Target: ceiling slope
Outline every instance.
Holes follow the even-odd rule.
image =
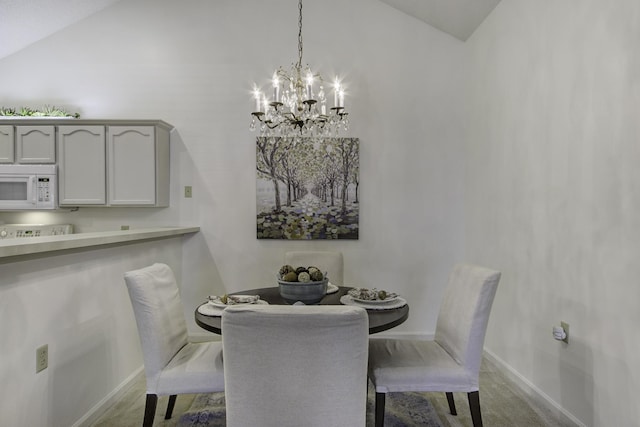
[[[0,0],[0,58],[6,57],[32,44],[121,0]],[[379,0],[389,5],[465,42],[501,0]]]
[[[121,0],[0,0],[0,58],[5,57],[74,23],[79,21]]]
[[[416,18],[463,41],[467,40],[501,0],[379,0],[392,7]]]

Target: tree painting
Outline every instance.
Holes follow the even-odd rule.
[[[359,138],[350,138],[258,137],[256,145],[257,191],[257,239],[276,239],[299,240],[324,239],[359,239]]]

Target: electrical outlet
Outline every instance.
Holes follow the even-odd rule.
[[[191,198],[192,196],[192,186],[185,186],[184,189],[184,197],[187,198]]]
[[[48,367],[48,345],[44,345],[36,349],[36,373],[40,372]]]
[[[129,225],[121,225],[121,230],[123,231],[128,230],[130,229]]]
[[[562,341],[568,344],[569,338],[569,324],[565,322],[561,321],[560,323],[562,328],[564,329],[566,335],[564,339]]]

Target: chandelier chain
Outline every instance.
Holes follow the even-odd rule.
[[[345,92],[338,78],[336,77],[333,90],[333,107],[328,105],[322,77],[318,72],[314,74],[308,64],[303,69],[302,0],[298,0],[299,17],[298,22],[298,58],[297,63],[292,63],[290,72],[282,67],[277,68],[273,75],[271,84],[273,91],[272,97],[263,93],[254,82],[253,92],[255,107],[251,115],[250,130],[258,130],[262,136],[275,137],[327,137],[333,134],[337,136],[340,130],[348,130],[349,124],[349,113],[345,110],[344,101]],[[314,81],[319,83],[319,90],[314,92]]]
[[[298,63],[298,69],[302,69],[303,44],[302,33],[302,0],[299,0],[299,6],[298,4],[299,14],[299,19],[298,24],[299,28],[298,37],[298,56],[299,54]]]

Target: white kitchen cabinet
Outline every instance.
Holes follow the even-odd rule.
[[[108,192],[107,203],[111,206],[169,206],[169,130],[159,126],[108,126],[107,131],[107,183]]]
[[[59,119],[41,118],[25,119],[7,120],[0,125],[0,163],[54,163],[58,163],[58,199],[61,207],[113,207],[168,207],[170,200],[170,132],[174,127],[160,120]]]
[[[15,158],[14,153],[14,127],[9,125],[7,126],[2,125],[4,126],[0,126],[0,163],[13,163]]]
[[[60,206],[83,206],[106,205],[106,148],[105,127],[98,125],[88,126],[59,126],[57,138],[58,148],[58,198]]]
[[[27,164],[37,164],[56,163],[55,150],[55,126],[50,125],[48,126],[16,126],[15,131],[16,136],[17,162]]]

